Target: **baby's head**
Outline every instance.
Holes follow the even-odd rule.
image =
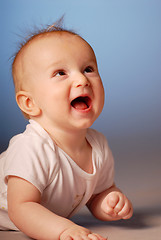
[[[13,66],[12,71],[16,95],[16,101],[26,117],[36,120],[42,125],[54,123],[57,126],[65,127],[65,118],[68,122],[68,126],[72,126],[76,123],[83,128],[89,127],[94,122],[101,112],[104,104],[104,92],[102,82],[98,72],[97,63],[94,52],[90,45],[81,37],[75,33],[64,29],[58,26],[54,25],[46,29],[35,34],[27,40],[20,49],[13,62]]]

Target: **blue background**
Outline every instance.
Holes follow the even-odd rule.
[[[131,171],[131,177],[137,174],[138,184],[142,177],[142,173],[156,175],[152,171],[151,167],[147,170],[150,163],[157,164],[159,169],[161,162],[161,65],[161,0],[101,0],[97,1],[91,0],[26,0],[0,0],[0,21],[1,25],[0,50],[0,135],[1,152],[7,147],[9,139],[14,135],[25,130],[26,121],[23,117],[15,102],[11,73],[11,62],[9,59],[17,49],[17,42],[21,41],[21,35],[34,25],[49,24],[53,23],[65,13],[65,26],[70,29],[73,29],[88,41],[94,49],[97,57],[100,72],[104,85],[106,93],[106,102],[103,112],[94,125],[94,127],[105,134],[108,139],[115,156],[116,162],[116,172],[119,172],[119,180],[122,185],[127,181],[122,175],[123,170],[126,166],[127,171]],[[137,173],[133,173],[133,168],[137,168]],[[131,186],[136,184],[136,180],[131,184]]]

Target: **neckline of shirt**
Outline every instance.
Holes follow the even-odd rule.
[[[30,125],[28,126],[33,127],[37,134],[38,134],[45,139],[46,139],[54,151],[56,150],[56,148],[67,157],[68,161],[70,161],[70,164],[74,166],[77,173],[83,177],[90,179],[94,177],[96,173],[96,158],[98,157],[94,149],[97,147],[92,137],[89,133],[90,129],[87,130],[86,138],[90,145],[91,145],[92,149],[92,159],[93,169],[93,173],[89,173],[85,171],[80,167],[79,166],[71,157],[58,146],[56,144],[51,138],[50,136],[40,124],[34,120],[29,119],[31,120],[29,120]]]

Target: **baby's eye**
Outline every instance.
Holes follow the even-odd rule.
[[[94,71],[93,67],[89,66],[87,67],[86,67],[84,71],[85,73],[89,73]]]
[[[53,75],[56,76],[61,76],[66,75],[65,71],[61,70],[59,71],[58,71]]]

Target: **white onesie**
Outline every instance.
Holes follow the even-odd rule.
[[[79,209],[85,205],[93,194],[97,194],[109,188],[113,184],[114,172],[114,163],[112,154],[109,148],[105,137],[100,133],[92,129],[88,129],[86,138],[92,148],[93,173],[90,174],[81,169],[68,155],[53,142],[49,135],[37,122],[30,120],[30,124],[27,125],[26,129],[23,133],[16,136],[11,139],[8,149],[0,155],[0,229],[6,230],[9,229],[18,230],[10,220],[7,211],[7,180],[9,175],[17,176],[26,180],[34,185],[40,192],[42,196],[41,200],[41,204],[53,212],[61,216],[68,218],[74,215]]]

